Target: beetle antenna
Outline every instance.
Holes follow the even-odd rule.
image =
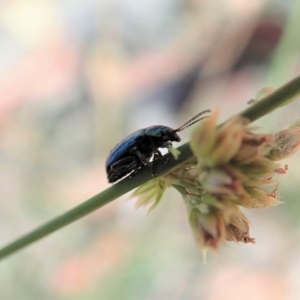
[[[208,113],[212,111],[210,110],[206,110],[204,111],[203,111],[199,113],[182,125],[178,128],[173,131],[178,132],[179,132],[196,123],[208,117],[209,116],[205,116],[198,119],[197,118],[202,115],[206,113]]]

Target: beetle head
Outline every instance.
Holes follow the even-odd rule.
[[[161,133],[162,138],[165,142],[169,141],[173,142],[180,142],[181,140],[181,139],[175,130],[169,127],[163,127]]]

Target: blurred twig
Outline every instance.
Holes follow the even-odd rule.
[[[127,178],[121,181],[72,209],[48,222],[6,246],[0,249],[0,259],[1,259],[29,245],[55,231],[79,219],[101,207],[146,182],[152,179],[149,169],[146,166],[139,171],[138,175],[131,179]],[[258,102],[254,104],[244,111],[239,114],[252,122],[276,109],[293,101],[300,92],[300,75],[293,80]],[[192,156],[188,143],[187,143],[178,148],[181,153],[178,160],[174,160],[169,153],[169,159],[167,163],[157,162],[157,166],[158,176],[167,172]]]

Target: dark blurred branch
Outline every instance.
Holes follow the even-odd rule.
[[[1,259],[25,247],[59,229],[85,216],[108,203],[148,181],[152,178],[149,168],[145,167],[139,171],[138,175],[131,179],[127,178],[121,181],[72,209],[48,222],[1,249],[0,250],[0,259]],[[276,109],[293,101],[300,92],[300,76],[299,76],[263,99],[249,107],[244,111],[239,114],[252,122]],[[181,152],[178,160],[174,160],[169,153],[169,159],[167,163],[159,162],[157,164],[158,175],[161,175],[167,172],[192,156],[188,143],[187,143],[178,148]]]

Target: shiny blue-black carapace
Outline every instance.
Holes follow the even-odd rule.
[[[178,142],[181,140],[177,133],[207,117],[196,118],[210,112],[210,110],[205,110],[192,118],[177,129],[173,129],[169,127],[161,125],[156,125],[137,130],[125,138],[112,149],[106,161],[106,169],[108,180],[111,184],[127,175],[131,177],[136,174],[141,167],[146,165],[150,168],[153,176],[156,176],[156,171],[153,164],[156,159],[168,160],[160,153],[159,148],[166,148],[172,145],[172,142]]]

